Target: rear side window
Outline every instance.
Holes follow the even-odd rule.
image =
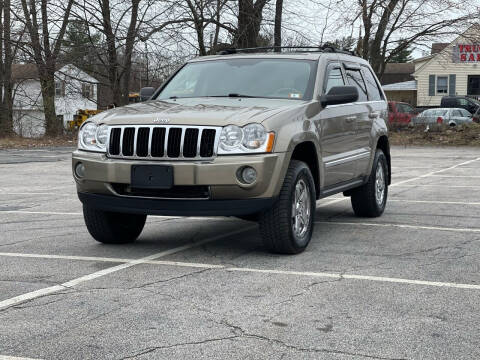
[[[379,89],[378,84],[375,78],[370,69],[363,67],[363,71],[364,79],[365,81],[368,94],[368,97],[370,101],[376,101],[383,100],[383,97]]]
[[[453,116],[458,117],[462,117],[462,113],[458,110],[453,110],[452,112]]]
[[[349,85],[356,86],[358,90],[359,94],[359,98],[358,101],[367,101],[368,99],[366,87],[363,77],[360,70],[354,69],[348,69],[346,70],[347,80],[349,84]]]
[[[460,111],[463,117],[470,117],[473,115],[470,112],[464,109],[460,109],[459,111]]]
[[[399,112],[404,113],[413,113],[413,107],[410,106],[406,104],[398,104],[397,107],[399,108]]]
[[[328,67],[327,72],[328,72],[324,90],[325,94],[329,92],[332,87],[340,86],[344,86],[345,85],[341,70],[341,68],[337,65],[332,65]]]

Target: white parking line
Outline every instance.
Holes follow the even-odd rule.
[[[460,185],[440,184],[398,184],[395,186],[402,187],[439,187],[458,188],[471,188],[476,189],[480,188],[480,186],[476,185]]]
[[[480,157],[467,161],[445,168],[427,173],[423,175],[419,176],[409,179],[401,181],[391,185],[392,186],[397,186],[420,179],[431,176],[436,174],[455,169],[461,166],[469,164],[474,162],[480,160]]]
[[[357,226],[361,226],[384,227],[392,227],[413,229],[434,230],[442,231],[461,232],[467,232],[478,233],[480,232],[480,228],[458,228],[438,227],[428,226],[412,225],[404,224],[382,223],[376,223],[354,222],[348,222],[326,221],[317,221],[314,223],[321,224],[348,225]]]
[[[154,254],[138,259],[131,260],[125,263],[98,271],[72,280],[61,284],[41,289],[17,296],[6,300],[0,301],[0,309],[6,308],[23,302],[64,290],[74,287],[79,284],[99,278],[110,274],[136,265],[143,264],[156,259],[170,255],[195,247],[214,241],[248,231],[254,228],[253,226],[248,227],[237,230],[206,239],[193,243],[181,246]]]
[[[66,215],[79,216],[83,215],[83,213],[63,212],[58,212],[38,211],[33,211],[13,210],[1,210],[1,207],[0,209],[0,213],[4,213],[9,214],[7,213],[18,214],[33,214],[52,215]]]
[[[147,264],[193,268],[202,268],[216,270],[222,270],[232,272],[258,273],[310,277],[316,277],[370,281],[405,284],[429,286],[480,290],[480,285],[476,284],[469,284],[431,281],[385,277],[351,274],[329,273],[324,272],[296,271],[273,269],[261,269],[253,268],[231,267],[215,264],[194,263],[174,261],[147,260],[140,263]],[[123,266],[122,268],[133,266],[131,263],[139,260],[115,258],[94,257],[72,256],[11,253],[0,253],[0,256],[4,256],[53,259],[110,262],[123,262],[124,264],[105,270],[113,269]],[[78,279],[73,281],[75,285],[79,283]],[[59,290],[65,289],[67,283],[64,283],[65,287]],[[0,310],[2,307],[2,302],[0,302]]]
[[[445,201],[425,200],[418,200],[398,199],[393,199],[389,196],[388,202],[397,202],[414,203],[435,204],[444,204],[457,205],[476,206],[480,205],[480,202],[465,202],[449,201]]]
[[[0,360],[40,360],[42,359],[37,359],[22,357],[16,357],[10,356],[0,355]]]

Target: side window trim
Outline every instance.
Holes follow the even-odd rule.
[[[345,73],[345,76],[346,84],[349,84],[348,75],[347,77],[346,72],[348,70],[354,71],[358,71],[362,79],[364,86],[365,87],[360,86],[362,85],[360,84],[355,85],[361,88],[364,88],[365,93],[367,97],[367,102],[369,101],[368,99],[369,97],[367,87],[362,69],[360,65],[355,64],[351,63],[343,62],[342,71],[343,69],[342,73]],[[356,102],[365,102],[365,100],[360,100]]]
[[[346,84],[346,77],[340,62],[334,61],[330,61],[332,62],[327,63],[326,69],[324,75],[324,80],[322,86],[322,94],[326,95],[326,90],[330,73],[331,71],[335,69],[339,69],[341,73],[342,77],[343,83]]]
[[[380,84],[379,83],[379,82],[373,71],[368,67],[364,65],[362,65],[361,68],[362,75],[365,82],[365,75],[362,73],[365,71],[371,72],[370,73],[374,80],[378,91],[380,95],[381,99],[376,101],[385,101],[385,98]],[[367,95],[369,99],[369,101],[375,101],[370,99],[371,96],[369,91],[368,90],[368,85],[367,87]]]

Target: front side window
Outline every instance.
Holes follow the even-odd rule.
[[[448,93],[448,77],[437,77],[437,94],[441,94],[443,95]]]
[[[338,65],[336,66],[334,65],[329,68],[325,85],[324,92],[326,94],[329,92],[332,87],[340,86],[344,86],[345,84],[342,73],[341,69]]]
[[[364,80],[361,73],[360,69],[347,69],[346,71],[347,79],[348,83],[353,86],[356,86],[358,90],[359,94],[358,102],[359,101],[367,101],[368,99],[366,87]]]
[[[316,73],[317,62],[309,60],[276,59],[262,58],[252,58],[250,59],[227,59],[196,62],[186,64],[169,82],[155,99],[162,100],[176,98],[209,97],[250,97],[299,100],[312,100]]]

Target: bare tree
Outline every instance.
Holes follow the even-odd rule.
[[[338,8],[341,17],[353,26],[360,21],[360,37],[357,49],[362,57],[369,60],[374,70],[381,76],[385,69],[385,64],[392,58],[412,45],[443,35],[449,35],[461,33],[476,16],[478,12],[474,5],[460,0],[358,0],[354,3],[350,1],[344,0],[343,5]]]
[[[256,47],[263,18],[263,12],[264,8],[269,1],[270,0],[238,0],[238,22],[235,37],[235,41],[238,46],[242,48]]]
[[[36,0],[21,0],[21,4],[24,16],[23,18],[29,37],[28,47],[30,47],[34,60],[37,66],[41,87],[44,113],[45,117],[47,135],[59,135],[63,130],[63,123],[57,120],[55,108],[55,82],[54,77],[57,59],[60,52],[63,39],[68,23],[71,10],[73,4],[73,0],[67,0],[64,2],[53,2],[46,0],[34,1]]]
[[[11,5],[10,0],[2,0],[0,3],[0,33],[2,38],[0,42],[0,77],[1,87],[0,118],[0,136],[10,134],[12,131],[13,84],[12,79],[12,69],[13,55],[11,37]]]

